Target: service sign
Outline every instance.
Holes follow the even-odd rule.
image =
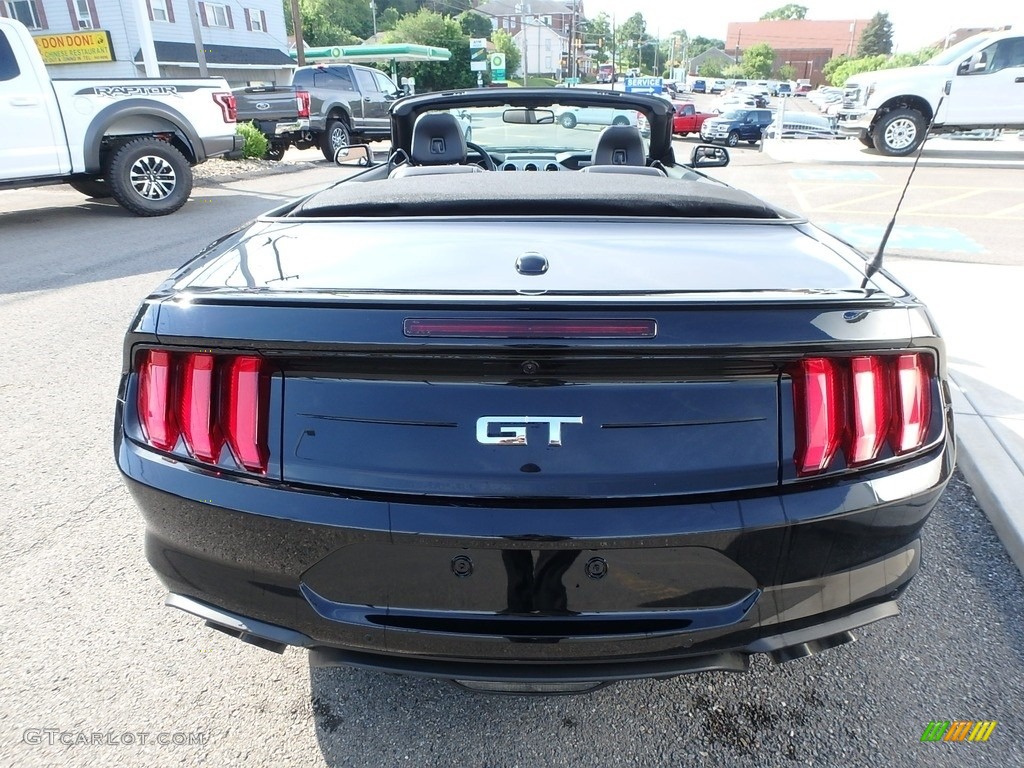
[[[62,64],[85,63],[114,61],[115,59],[109,33],[104,30],[85,30],[76,32],[34,36],[35,43],[45,64]]]

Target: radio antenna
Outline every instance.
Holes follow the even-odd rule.
[[[917,167],[932,128],[935,118],[939,112],[945,96],[941,96],[934,112],[925,129],[925,135],[917,151],[913,165],[909,173],[893,214],[884,231],[878,250],[868,263],[865,272],[865,276],[861,286],[862,290],[866,288],[869,280],[882,266],[885,248],[895,225],[898,213]]]

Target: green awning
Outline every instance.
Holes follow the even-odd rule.
[[[386,60],[409,62],[442,62],[450,60],[452,54],[447,48],[412,44],[378,44],[374,45],[356,45],[309,48],[305,52],[305,59],[314,61],[321,60],[352,62],[370,62]],[[290,52],[291,59],[297,59],[297,52]]]

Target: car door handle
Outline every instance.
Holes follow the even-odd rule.
[[[27,96],[15,96],[10,99],[9,102],[12,106],[20,107],[33,106],[38,106],[40,102],[38,98]]]

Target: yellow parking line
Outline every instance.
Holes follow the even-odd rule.
[[[939,200],[922,203],[910,208],[904,209],[900,212],[909,214],[921,212],[923,209],[946,204],[972,197],[984,193],[986,189],[973,189],[951,197],[945,197]]]
[[[883,191],[826,205],[818,207],[817,211],[821,212],[830,211],[837,211],[837,209],[841,212],[843,206],[864,202],[896,194],[898,189],[893,187]]]
[[[1011,219],[1018,219],[1021,217],[1008,217],[1004,215],[1018,209],[1024,209],[1024,202],[1002,209],[990,212],[981,218],[998,219],[1002,219],[1006,218]]]

